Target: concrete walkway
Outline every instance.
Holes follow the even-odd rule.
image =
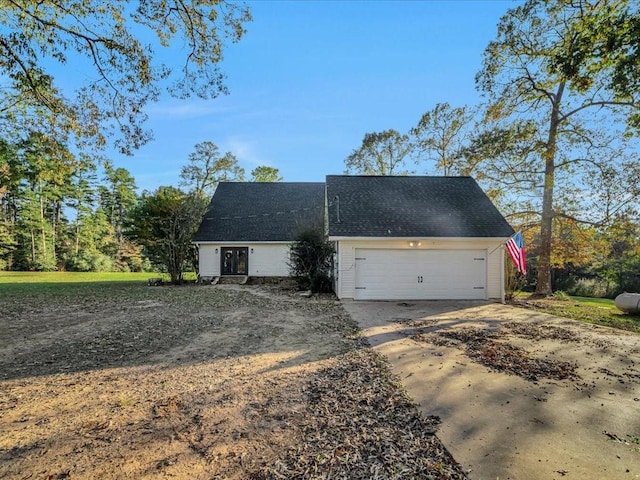
[[[359,324],[372,347],[387,357],[393,369],[425,415],[439,415],[443,422],[437,435],[473,480],[606,479],[640,479],[640,336],[495,303],[455,301],[361,302],[345,301],[343,306]],[[534,358],[576,363],[579,378],[571,380],[528,380],[516,375],[494,371],[470,359],[465,353],[464,345],[452,346],[433,341],[439,334],[464,327],[491,329],[499,334],[499,340],[524,349]],[[531,338],[514,333],[505,323],[515,322],[532,325],[539,332],[565,332],[567,339]],[[417,333],[424,335],[429,341],[410,338]]]

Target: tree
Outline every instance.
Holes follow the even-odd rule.
[[[527,120],[535,124],[540,135],[532,144],[532,162],[522,172],[529,182],[533,177],[540,196],[540,248],[536,294],[551,295],[551,264],[553,221],[560,216],[601,224],[614,213],[638,198],[638,187],[627,179],[637,177],[638,163],[633,157],[625,156],[625,134],[619,126],[627,125],[627,135],[637,130],[640,112],[638,108],[638,4],[624,0],[601,1],[593,0],[562,1],[527,0],[524,4],[507,12],[499,22],[497,38],[489,44],[484,53],[483,67],[476,78],[479,88],[489,96],[488,118],[495,120]],[[616,177],[609,185],[624,185],[627,192],[610,199],[613,203],[597,222],[592,219],[600,206],[594,202],[589,205],[583,204],[590,181],[603,182],[610,177]],[[606,133],[603,125],[613,126]],[[608,152],[602,161],[602,151]],[[577,218],[580,213],[589,218]]]
[[[36,130],[53,137],[65,144],[71,135],[82,145],[104,146],[109,136],[116,134],[115,143],[126,154],[148,141],[151,134],[141,126],[146,118],[144,106],[158,99],[164,88],[172,95],[183,99],[193,94],[204,99],[226,92],[219,66],[226,41],[237,42],[244,33],[243,25],[251,19],[248,9],[234,2],[204,2],[192,0],[141,1],[134,5],[126,0],[71,0],[64,2],[49,0],[34,2],[8,0],[0,10],[0,72],[6,81],[0,98],[1,128],[14,132]],[[74,92],[62,91],[51,71],[58,65],[84,72],[77,77],[92,78]],[[165,65],[159,60],[158,48],[185,47],[184,61],[179,65]]]
[[[258,166],[250,172],[252,177],[251,181],[256,182],[279,182],[284,179],[279,175],[279,169],[274,167],[266,166]]]
[[[216,144],[210,141],[206,141],[195,145],[195,151],[190,154],[188,158],[188,164],[181,169],[180,177],[181,177],[180,185],[186,188],[197,195],[212,196],[219,182],[224,181],[244,181],[245,170],[238,165],[237,159],[230,151],[221,156],[218,148]]]
[[[191,240],[200,222],[202,203],[196,196],[187,194],[180,190],[173,187],[164,186],[151,193],[145,191],[130,216],[130,223],[127,229],[127,236],[142,245],[146,254],[154,264],[165,268],[174,284],[183,283],[183,273],[188,266],[194,249]]]
[[[78,164],[77,158],[63,145],[51,138],[36,132],[30,132],[25,140],[16,145],[17,156],[12,159],[11,168],[15,182],[14,191],[17,213],[18,245],[20,262],[23,268],[39,270],[55,270],[57,266],[59,244],[65,232],[66,221],[63,208],[69,185]]]
[[[66,206],[75,211],[75,216],[73,232],[74,240],[72,250],[69,255],[71,257],[77,257],[80,253],[82,245],[82,251],[86,250],[85,246],[82,241],[88,237],[93,237],[93,232],[87,232],[86,225],[94,214],[95,198],[95,189],[97,181],[95,162],[87,161],[81,162],[77,169],[72,173],[71,181],[67,188],[68,192],[68,197],[65,202]]]
[[[612,297],[624,292],[640,292],[640,225],[637,221],[633,221],[625,215],[621,215],[616,223],[610,227],[606,233],[610,240],[607,255],[596,268],[600,276],[606,279],[608,283],[608,294]]]
[[[433,110],[424,113],[419,122],[410,132],[414,140],[415,148],[419,154],[426,156],[426,159],[433,162],[437,170],[441,170],[443,175],[469,175],[468,167],[461,163],[462,152],[469,142],[474,125],[475,112],[471,108],[466,106],[452,108],[447,102],[435,106]],[[423,162],[425,158],[419,158],[418,162]]]
[[[13,258],[17,244],[17,233],[16,229],[17,213],[16,193],[19,183],[19,181],[13,171],[12,165],[15,165],[17,156],[15,147],[6,141],[0,140],[0,270],[10,269],[13,264]]]
[[[400,133],[393,129],[389,129],[379,133],[366,133],[359,149],[353,151],[345,160],[346,168],[346,173],[354,173],[368,175],[406,175],[412,172],[405,169],[405,161],[412,151],[413,146],[408,135]]]
[[[128,170],[122,167],[114,168],[110,162],[105,162],[104,167],[104,184],[98,187],[100,208],[104,211],[113,230],[115,235],[115,252],[113,252],[114,259],[118,267],[123,267],[123,250],[131,250],[131,245],[125,245],[127,242],[124,237],[123,232],[125,221],[130,211],[135,205],[137,201],[136,188],[135,180]]]
[[[536,205],[540,180],[540,172],[537,167],[539,160],[537,155],[538,127],[534,122],[514,121],[505,126],[492,123],[482,125],[471,137],[467,145],[461,150],[459,162],[463,167],[466,174],[472,175],[480,182],[488,196],[497,204],[511,223],[529,228],[540,223]]]

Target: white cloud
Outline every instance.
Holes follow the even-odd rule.
[[[215,105],[213,101],[199,100],[201,101],[183,101],[179,102],[175,101],[156,104],[148,108],[149,115],[153,117],[172,118],[178,118],[182,119],[202,117],[214,114],[228,113],[232,108],[220,106],[218,102]]]
[[[259,165],[269,165],[270,163],[263,158],[259,152],[259,149],[254,142],[251,141],[238,136],[232,136],[227,139],[220,146],[221,151],[228,151],[234,154],[238,159],[240,164],[248,165],[250,169]]]

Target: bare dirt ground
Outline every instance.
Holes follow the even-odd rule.
[[[355,324],[332,297],[305,299],[291,292],[263,286],[150,287],[135,285],[36,290],[18,295],[0,291],[0,479],[150,478],[207,479],[354,478],[411,478],[440,479],[465,478],[463,472],[437,439],[438,418],[420,415],[380,356],[364,346]]]

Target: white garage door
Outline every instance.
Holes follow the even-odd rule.
[[[405,250],[383,249],[356,249],[355,298],[361,300],[474,299],[486,299],[486,261],[487,255],[485,250]]]

